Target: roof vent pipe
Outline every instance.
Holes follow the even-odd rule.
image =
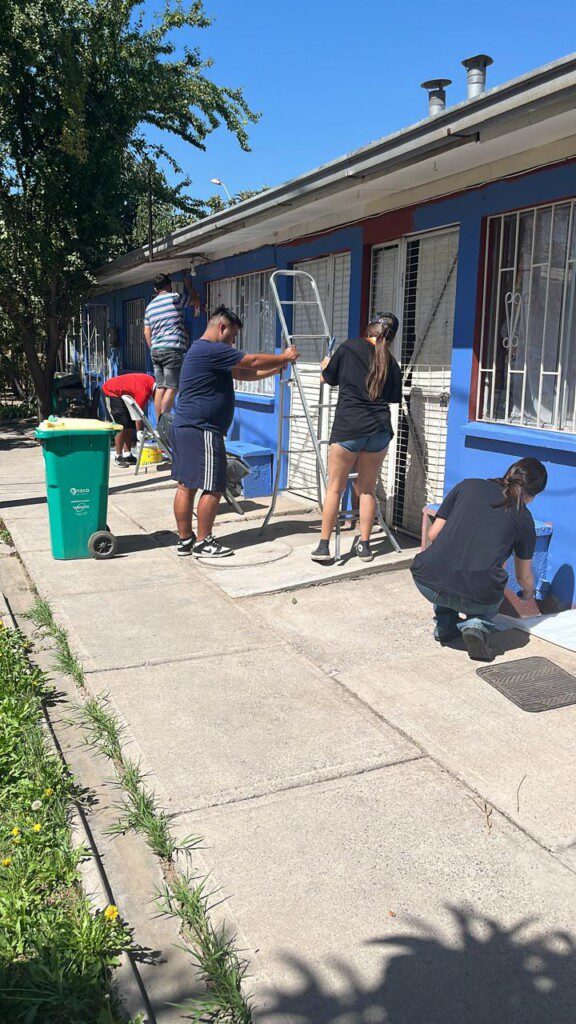
[[[492,58],[485,54],[479,54],[462,61],[462,65],[467,69],[467,98],[472,99],[482,94],[486,88],[486,69],[494,63]]]
[[[429,116],[434,116],[440,113],[445,109],[446,99],[445,88],[451,84],[451,80],[447,79],[436,79],[422,82],[420,86],[428,91],[429,99]]]

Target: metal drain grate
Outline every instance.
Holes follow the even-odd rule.
[[[476,673],[524,711],[535,713],[576,704],[576,677],[547,659],[539,657],[531,657],[504,664],[479,668]]]

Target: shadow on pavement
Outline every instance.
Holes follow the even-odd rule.
[[[562,931],[542,931],[534,919],[526,919],[509,928],[493,919],[451,907],[456,933],[450,942],[418,922],[409,921],[410,931],[370,940],[368,945],[387,950],[380,975],[372,987],[364,984],[352,966],[336,958],[329,964],[331,979],[322,971],[322,978],[304,961],[292,955],[284,960],[297,979],[289,990],[268,993],[265,1007],[258,1019],[265,1024],[288,1020],[303,1024],[545,1024],[573,1024],[576,976],[575,939]]]

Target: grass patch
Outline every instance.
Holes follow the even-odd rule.
[[[116,1024],[121,1020],[110,991],[112,972],[121,951],[129,948],[132,940],[115,907],[94,912],[82,889],[78,865],[87,852],[72,845],[70,819],[75,797],[74,785],[60,759],[47,748],[42,723],[42,703],[51,691],[42,672],[30,665],[27,640],[18,632],[0,628],[0,1020],[16,1024]]]
[[[14,547],[13,539],[4,522],[1,518],[0,520],[0,540],[7,545],[11,547]]]
[[[34,622],[37,627],[54,640],[55,644],[54,665],[59,671],[70,676],[79,688],[85,689],[85,681],[83,668],[77,657],[71,650],[65,630],[56,623],[49,603],[45,599],[37,598],[31,610],[26,614],[26,618]]]
[[[206,1020],[225,1021],[234,1024],[252,1024],[252,1007],[242,994],[241,987],[248,966],[247,961],[240,959],[234,945],[235,937],[226,934],[225,928],[214,929],[210,920],[210,899],[214,894],[206,891],[207,880],[178,876],[167,884],[160,895],[159,904],[163,911],[178,916],[182,922],[184,934],[190,939],[195,948],[194,957],[201,977],[208,989],[206,997],[185,1008],[194,1022],[201,1022]]]

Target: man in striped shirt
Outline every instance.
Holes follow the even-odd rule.
[[[144,336],[150,350],[156,384],[154,400],[157,419],[172,408],[179,383],[180,372],[184,356],[189,344],[189,340],[183,313],[185,306],[199,305],[199,298],[188,276],[184,276],[185,297],[173,291],[170,277],[166,274],[158,274],[154,280],[154,296],[146,308],[144,320]]]

